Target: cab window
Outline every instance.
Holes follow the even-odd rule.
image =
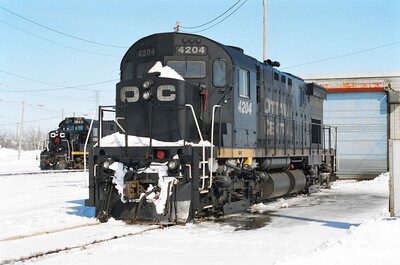
[[[206,76],[206,62],[204,61],[169,61],[168,60],[167,65],[174,69],[174,70],[184,78],[205,78]]]
[[[93,128],[92,133],[92,137],[98,137],[98,128]]]
[[[121,71],[121,79],[122,81],[127,80],[129,80],[133,78],[133,67],[132,63],[125,63]]]
[[[227,83],[227,63],[225,60],[221,59],[218,59],[213,62],[213,85],[216,87],[225,87]]]
[[[242,69],[239,69],[239,83],[238,81],[239,87],[239,93],[240,97],[246,98],[250,98],[250,72],[246,70]]]

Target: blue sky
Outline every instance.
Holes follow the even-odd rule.
[[[66,116],[86,114],[91,117],[95,106],[97,90],[100,105],[114,105],[115,84],[119,77],[119,63],[127,48],[140,38],[154,33],[172,31],[177,20],[185,27],[201,25],[219,16],[239,0],[203,0],[199,1],[177,0],[130,0],[34,0],[2,0],[0,6],[17,14],[13,14],[0,7],[0,131],[8,129],[14,130],[21,118],[22,100],[25,104],[24,127],[46,130],[58,126],[62,113]],[[280,69],[300,76],[306,73],[375,72],[400,70],[400,1],[396,0],[268,0],[268,24],[267,51],[268,57],[281,63]],[[243,4],[236,12],[216,26],[198,33],[223,43],[241,47],[247,54],[262,60],[263,9],[262,0],[241,0],[231,11]],[[78,40],[44,28],[27,20],[35,22],[57,31],[91,41],[125,48],[105,46]],[[67,87],[96,84],[73,89]]]

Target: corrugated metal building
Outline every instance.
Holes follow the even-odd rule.
[[[321,74],[301,76],[308,82],[314,82],[328,89],[328,95],[324,105],[324,123],[330,125],[337,126],[338,130],[338,145],[337,149],[338,159],[337,163],[338,167],[338,176],[341,178],[360,178],[365,179],[372,178],[388,170],[388,134],[390,127],[388,116],[388,101],[387,92],[394,86],[399,86],[400,82],[400,72],[370,73]]]

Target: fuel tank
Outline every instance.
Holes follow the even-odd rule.
[[[257,191],[261,193],[260,200],[272,198],[299,192],[305,188],[306,184],[306,178],[302,170],[291,170],[287,171],[274,173],[267,173],[267,178],[263,181],[261,181],[257,187]]]

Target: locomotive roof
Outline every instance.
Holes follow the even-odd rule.
[[[171,36],[171,42],[178,35],[190,36],[196,38],[205,39],[219,46],[226,51],[226,52],[231,58],[235,63],[242,65],[253,64],[257,62],[256,59],[245,54],[244,54],[242,49],[238,47],[230,46],[222,44],[212,39],[199,35],[186,33],[172,32],[168,32],[164,33],[158,33],[146,36],[140,39],[133,44],[128,50],[121,61],[121,68],[124,62],[131,56],[133,51],[133,47],[139,43],[144,39],[158,36],[162,37],[166,37]]]
[[[163,33],[157,33],[143,37],[135,42],[127,51],[121,60],[120,69],[122,69],[124,63],[132,57],[135,52],[132,48],[140,43],[145,39],[158,37],[170,38],[171,44],[178,35],[191,37],[196,38],[204,39],[215,44],[225,51],[229,56],[234,64],[245,66],[251,69],[255,67],[256,64],[261,65],[266,68],[270,68],[270,69],[285,75],[290,76],[295,79],[305,81],[299,77],[289,73],[283,72],[252,57],[244,53],[243,49],[239,47],[232,46],[226,45],[214,40],[204,36],[195,34],[188,33],[172,32],[165,32]]]
[[[83,124],[90,124],[91,120],[92,119],[87,119],[84,117],[67,117],[59,123],[59,127],[67,123],[72,124],[80,123]]]

